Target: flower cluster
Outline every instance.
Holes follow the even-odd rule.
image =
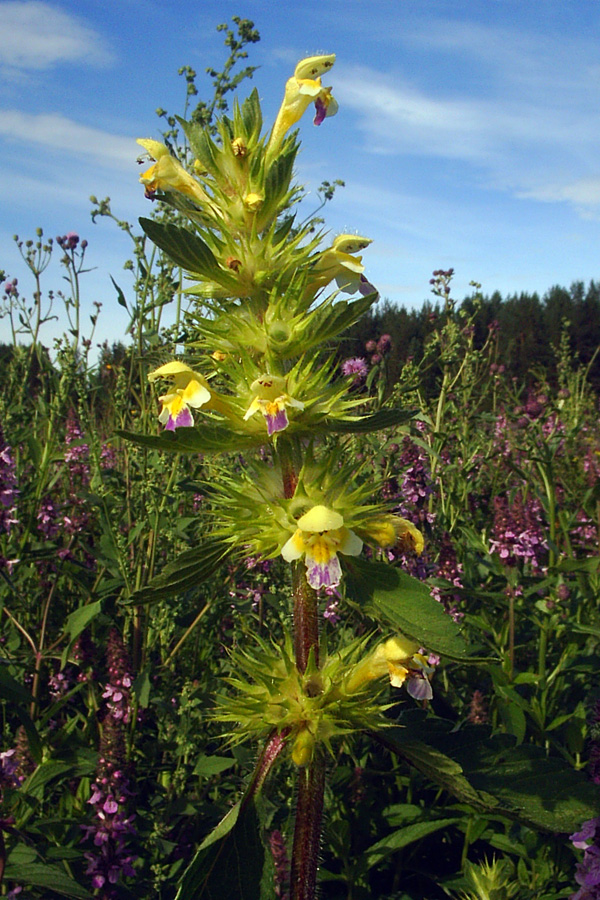
[[[581,830],[569,836],[576,848],[585,850],[582,862],[577,865],[575,879],[580,888],[571,896],[570,900],[600,900],[600,817],[584,822]]]
[[[94,888],[103,890],[106,900],[120,897],[118,883],[122,877],[132,877],[136,874],[133,865],[137,857],[131,852],[131,843],[136,834],[134,822],[135,816],[128,814],[127,809],[133,797],[133,788],[126,767],[123,727],[130,720],[129,693],[131,678],[127,656],[120,634],[114,627],[110,632],[107,644],[107,665],[109,682],[103,694],[106,703],[101,724],[101,736],[99,760],[91,796],[88,802],[94,810],[94,823],[84,827],[85,840],[93,840],[94,850],[86,851],[85,856],[88,863],[86,874],[90,875]]]
[[[332,741],[356,729],[367,730],[382,727],[385,722],[382,713],[385,708],[378,700],[384,678],[395,688],[405,687],[410,696],[418,700],[430,700],[433,695],[430,680],[439,661],[437,657],[427,656],[419,644],[403,635],[397,635],[379,644],[368,653],[365,638],[356,640],[336,653],[328,656],[317,667],[312,655],[305,671],[300,673],[294,662],[291,636],[286,635],[283,647],[271,647],[256,637],[257,650],[251,655],[238,649],[233,656],[235,676],[228,680],[240,692],[235,699],[229,699],[218,712],[218,719],[236,726],[228,735],[230,742],[235,743],[247,735],[266,736],[274,730],[284,735],[291,748],[292,761],[301,768],[311,761],[317,745],[322,744],[332,752]]]
[[[504,564],[512,567],[517,565],[519,559],[528,561],[536,572],[542,567],[548,547],[543,525],[541,504],[536,497],[524,497],[518,492],[513,499],[501,495],[494,497],[494,513],[493,536],[490,542],[490,552],[497,553]]]
[[[16,470],[11,448],[6,442],[0,426],[0,534],[9,533],[13,525],[17,524],[16,511],[16,503],[19,492],[17,485]]]

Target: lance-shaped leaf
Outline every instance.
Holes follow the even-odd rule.
[[[207,171],[214,177],[218,179],[220,172],[216,157],[219,151],[217,147],[211,139],[204,127],[198,123],[193,122],[189,122],[178,116],[175,117],[182,128],[194,155],[201,164],[203,168]]]
[[[141,217],[139,221],[146,235],[165,253],[178,265],[191,273],[211,278],[220,282],[224,280],[228,283],[233,281],[220,266],[211,249],[201,237],[185,228],[169,223],[161,223],[154,220]]]
[[[336,433],[347,434],[364,434],[386,429],[408,422],[417,414],[418,410],[414,409],[384,408],[370,415],[350,417],[341,419],[329,418],[325,421],[326,430]]]
[[[439,653],[448,658],[464,661],[470,659],[469,649],[456,624],[443,607],[431,594],[427,585],[398,568],[361,559],[347,559],[345,563],[349,573],[346,580],[348,595],[376,618],[382,619],[390,626],[413,638],[429,650]]]
[[[11,676],[4,665],[0,665],[0,700],[6,700],[11,706],[11,712],[15,713],[20,720],[26,732],[31,752],[36,762],[40,762],[42,757],[42,745],[37,731],[27,710],[33,699],[29,691]]]
[[[247,450],[260,445],[265,442],[265,437],[261,433],[247,434],[236,432],[222,426],[202,420],[202,431],[194,428],[180,428],[175,432],[164,431],[159,435],[150,435],[122,430],[116,431],[117,435],[138,445],[161,451],[189,454],[202,453],[207,454]]]
[[[241,115],[247,138],[258,137],[262,128],[262,113],[259,98],[258,90],[254,88],[251,93],[244,101],[241,107]]]
[[[146,586],[137,591],[126,600],[127,604],[142,604],[154,602],[165,598],[179,595],[197,586],[207,580],[220,566],[233,551],[225,542],[212,539],[185,551],[174,560],[166,565],[163,571]]]

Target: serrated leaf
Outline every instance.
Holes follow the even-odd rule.
[[[192,273],[200,274],[215,279],[220,279],[223,274],[211,249],[202,238],[185,228],[169,223],[161,223],[154,220],[141,217],[139,222],[146,235],[179,266]]]
[[[398,568],[365,560],[345,558],[345,562],[348,572],[346,579],[346,589],[350,597],[363,606],[368,605],[368,610],[375,618],[382,619],[394,628],[413,638],[429,650],[439,653],[451,659],[465,661],[470,659],[469,648],[452,618],[446,613],[442,604],[433,598],[427,585]]]
[[[183,552],[146,586],[133,594],[127,599],[127,604],[143,604],[178,595],[204,582],[218,569],[232,552],[231,547],[219,540],[208,540],[200,545]]]
[[[254,88],[249,96],[243,102],[241,108],[241,113],[248,138],[254,135],[258,136],[262,128],[262,113],[259,98],[258,90]]]

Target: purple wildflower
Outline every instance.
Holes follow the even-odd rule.
[[[16,511],[16,500],[19,493],[17,486],[16,469],[10,446],[5,442],[1,426],[0,429],[0,533],[9,533],[13,525],[17,524]]]
[[[542,566],[545,553],[548,547],[542,521],[542,507],[536,496],[525,499],[518,493],[510,503],[506,496],[498,496],[494,498],[494,514],[493,537],[490,543],[490,552],[497,553],[504,564],[508,566],[516,566],[519,559],[528,560],[534,571],[538,571]]]
[[[106,702],[101,728],[100,754],[95,782],[91,785],[92,793],[88,802],[94,808],[94,823],[83,827],[84,840],[93,840],[94,850],[87,851],[84,855],[88,863],[86,874],[90,875],[93,888],[103,891],[103,900],[115,900],[122,895],[117,886],[121,877],[135,877],[133,864],[137,858],[130,850],[130,844],[136,833],[134,822],[135,816],[127,814],[126,808],[134,794],[125,767],[125,747],[123,727],[130,719],[129,694],[131,679],[127,654],[119,632],[114,627],[109,634],[107,646],[107,656],[109,683],[103,695]]]
[[[368,372],[368,366],[364,358],[357,357],[345,360],[342,365],[342,372],[345,377],[353,376],[353,384],[356,384],[362,381],[366,376]]]
[[[600,819],[596,818],[583,823],[581,831],[571,834],[570,839],[578,849],[584,849],[583,860],[577,865],[575,879],[580,888],[571,896],[570,900],[600,900]]]

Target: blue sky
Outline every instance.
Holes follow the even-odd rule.
[[[128,295],[132,284],[122,265],[131,253],[127,237],[105,218],[91,223],[89,196],[111,197],[114,213],[132,223],[150,210],[138,180],[136,137],[160,137],[157,106],[178,114],[183,108],[186,86],[176,70],[186,64],[196,69],[202,97],[211,97],[206,66],[220,67],[225,53],[216,26],[236,15],[254,20],[262,41],[250,47],[250,63],[260,67],[240,95],[258,87],[267,123],[275,117],[287,78],[300,57],[335,51],[337,62],[328,79],[341,110],[315,129],[308,114],[302,121],[298,177],[314,194],[322,180],[344,179],[346,186],[325,209],[331,232],[356,232],[374,239],[364,256],[367,277],[393,302],[417,308],[428,295],[432,269],[454,267],[456,297],[467,295],[471,279],[482,283],[484,292],[544,291],[551,286],[600,277],[600,4],[593,0],[306,0],[302,3],[273,0],[171,0],[167,3],[154,0],[0,0],[3,33],[0,57],[0,266],[29,296],[33,290],[11,236],[32,237],[38,225],[51,237],[74,230],[89,241],[87,261],[94,269],[83,281],[84,308],[90,313],[95,299],[103,304],[96,340],[121,338],[127,322],[116,301],[111,274]],[[58,256],[44,275],[46,289],[62,287]],[[0,341],[7,338],[6,320],[0,320]]]

